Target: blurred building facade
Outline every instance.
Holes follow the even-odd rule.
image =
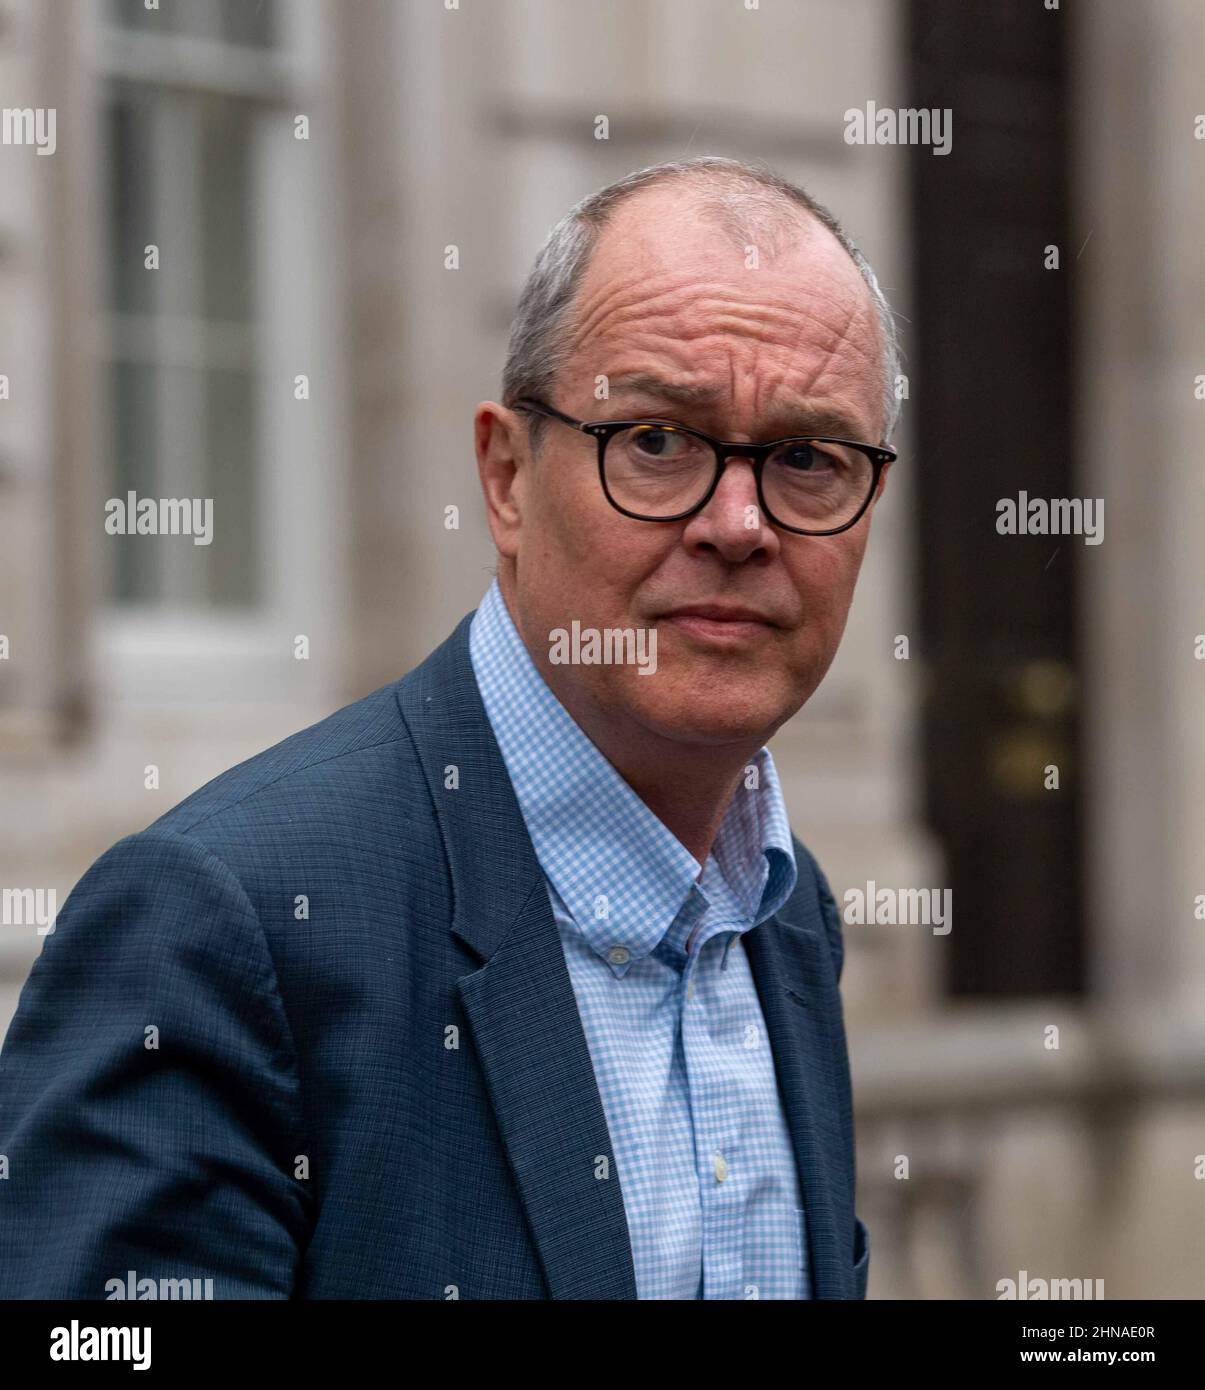
[[[14,107],[57,111],[55,153],[0,147],[0,590],[0,886],[68,891],[94,857],[226,767],[413,667],[481,597],[494,567],[472,458],[472,407],[496,394],[510,312],[531,258],[553,221],[588,191],[646,163],[703,152],[763,159],[832,206],[870,257],[904,327],[907,402],[893,470],[840,654],[820,691],[772,742],[797,832],[816,853],[835,888],[958,886],[949,936],[917,926],[847,926],[845,997],[859,1135],[859,1211],[872,1231],[871,1297],[993,1298],[1004,1277],[1104,1279],[1106,1297],[1197,1297],[1205,1284],[1205,927],[1194,908],[1205,887],[1205,667],[1194,646],[1205,625],[1205,492],[1199,478],[1205,363],[1205,181],[1194,170],[1205,14],[1193,0],[1016,6],[1017,52],[945,0],[761,0],[188,0],[6,0],[0,7],[0,74]],[[980,468],[996,497],[1054,475],[1106,503],[1105,543],[1049,562],[1047,586],[1010,577],[988,513],[959,548],[959,478]],[[980,64],[973,89],[953,89],[954,151],[978,141],[957,205],[995,229],[1014,196],[1034,215],[999,233],[950,226],[932,152],[846,144],[846,109],[910,107],[968,43]],[[213,542],[105,534],[106,500],[135,495],[214,498]],[[987,670],[1000,650],[1019,694],[1007,726],[983,733],[967,671]],[[0,1025],[5,1028],[40,940],[31,928],[0,928]],[[1047,351],[1034,397],[1017,399],[1008,364]],[[1013,274],[1047,340],[980,289],[1010,298]],[[938,813],[943,759],[972,809]],[[1027,160],[1041,161],[1055,196],[1026,202]],[[1033,785],[1052,748],[1063,773],[1058,793]],[[1013,610],[975,609],[974,588],[1014,598]],[[990,874],[981,923],[958,908]],[[1050,822],[1048,796],[1075,797],[1076,816]],[[1056,583],[1065,623],[1046,623]]]

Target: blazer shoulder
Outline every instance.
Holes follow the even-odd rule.
[[[362,785],[386,764],[396,780],[398,758],[412,758],[409,732],[400,712],[397,692],[403,681],[396,681],[342,708],[219,774],[158,818],[148,829],[189,834],[237,809],[254,818],[257,808],[321,794],[324,808],[336,810],[341,786]]]

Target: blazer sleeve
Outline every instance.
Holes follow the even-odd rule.
[[[93,865],[67,900],[27,981],[0,1056],[0,1152],[8,1159],[8,1178],[0,1183],[0,1299],[119,1297],[109,1281],[213,1278],[213,1298],[283,1298],[291,1295],[309,1224],[309,1185],[294,1176],[296,1159],[304,1153],[297,1059],[265,936],[250,900],[227,865],[192,837],[154,828],[120,841]]]

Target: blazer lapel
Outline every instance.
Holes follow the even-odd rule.
[[[545,882],[477,688],[468,648],[471,613],[399,690],[399,701],[428,781],[451,867],[454,908],[452,931],[480,958],[482,965],[457,982],[495,1114],[553,1299],[636,1299],[637,1291],[625,1209],[604,1111]],[[445,785],[454,766],[458,783],[454,791]]]
[[[808,880],[776,915],[744,935],[745,942],[772,1046],[784,1109],[792,1138],[804,1204],[813,1298],[844,1299],[854,1298],[852,1240],[841,1233],[852,1232],[854,1217],[846,1180],[853,1161],[849,1114],[842,1116],[842,1067],[848,1067],[840,998],[817,904],[807,911]]]

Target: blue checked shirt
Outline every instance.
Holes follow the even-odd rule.
[[[791,893],[797,878],[791,836],[774,764],[765,747],[755,757],[760,790],[738,789],[701,873],[698,862],[622,779],[553,694],[529,656],[495,580],[472,619],[470,647],[477,682],[548,888],[611,1136],[632,1247],[639,1299],[797,1299],[810,1297],[802,1201],[789,1132],[782,1112],[769,1040],[741,935],[772,915]]]

